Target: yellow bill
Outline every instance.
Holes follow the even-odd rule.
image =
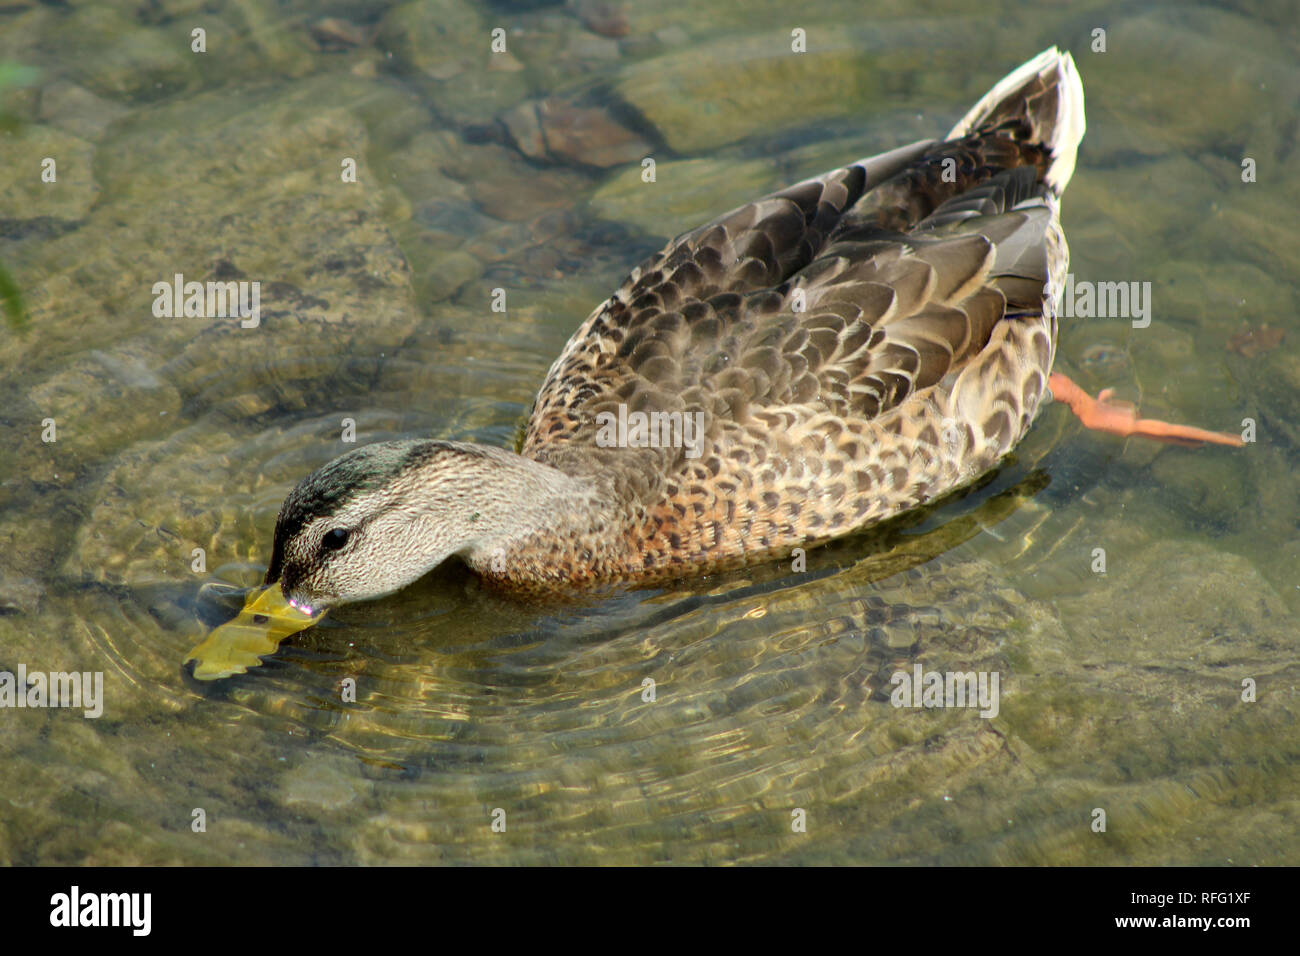
[[[309,614],[287,603],[279,584],[275,583],[250,592],[243,609],[235,619],[216,628],[188,654],[185,662],[194,661],[193,676],[199,680],[215,680],[246,672],[250,668],[259,666],[262,658],[275,652],[285,638],[306,628],[321,620],[327,614],[324,609]]]

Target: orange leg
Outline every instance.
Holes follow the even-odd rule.
[[[1104,389],[1094,399],[1067,377],[1059,373],[1052,373],[1048,384],[1054,398],[1067,404],[1086,427],[1123,436],[1138,435],[1176,444],[1193,446],[1206,442],[1242,447],[1244,443],[1238,435],[1216,432],[1149,419],[1138,419],[1136,407],[1128,402],[1112,400],[1113,389]]]

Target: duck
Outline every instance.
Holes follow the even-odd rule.
[[[264,585],[250,595],[242,614],[193,653],[198,677],[226,676],[240,667],[210,652],[223,641],[241,647],[245,663],[343,603],[375,599],[398,591],[455,556],[490,586],[514,592],[564,592],[614,584],[644,585],[775,559],[860,531],[968,485],[997,465],[1021,441],[1053,391],[1090,427],[1181,442],[1232,441],[1233,437],[1144,419],[1105,392],[1093,399],[1054,369],[1061,294],[1070,259],[1059,210],[1085,130],[1084,92],[1072,55],[1052,47],[1012,71],[977,102],[943,139],[924,140],[851,163],[741,206],[677,237],[641,264],[579,327],[545,376],[517,451],[440,438],[381,442],[351,450],[306,477],[287,496],[277,518]]]

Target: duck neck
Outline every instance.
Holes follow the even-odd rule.
[[[486,449],[497,465],[492,480],[475,489],[475,497],[481,500],[475,521],[478,531],[460,553],[468,565],[483,578],[512,586],[538,584],[568,577],[573,570],[571,550],[604,521],[605,506],[596,482],[568,475],[558,469],[501,449]]]

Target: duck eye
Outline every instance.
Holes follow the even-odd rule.
[[[337,550],[343,547],[349,539],[349,530],[341,528],[335,528],[326,533],[323,538],[322,543],[324,547],[330,550]]]

